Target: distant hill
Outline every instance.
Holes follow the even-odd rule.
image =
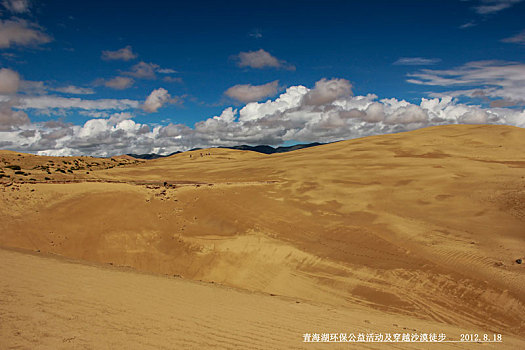
[[[291,146],[281,147],[274,147],[267,145],[262,145],[254,146],[244,145],[229,147],[215,147],[217,148],[221,148],[252,151],[265,154],[282,153],[288,152],[300,149],[323,145],[323,143],[314,142],[316,143],[303,144],[299,144]],[[137,159],[144,159],[148,160],[162,158],[171,156],[183,152],[178,151],[165,155],[161,155],[153,153],[149,154],[127,154],[127,155]],[[199,150],[201,148],[196,148],[189,151]]]
[[[218,147],[220,148],[224,148],[240,150],[245,150],[252,151],[260,153],[268,154],[279,153],[283,153],[292,151],[300,149],[312,147],[322,145],[323,143],[314,142],[316,143],[303,144],[299,144],[291,146],[281,147],[274,148],[274,147],[266,145],[262,145],[254,146],[244,145],[229,147]]]
[[[161,158],[166,157],[168,157],[175,154],[182,153],[179,151],[166,155],[161,155],[153,153],[147,154],[127,154],[127,155],[137,159],[144,159],[149,160]]]

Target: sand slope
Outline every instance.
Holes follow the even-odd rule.
[[[177,278],[168,278],[80,264],[69,261],[34,256],[0,249],[0,259],[3,265],[0,274],[2,282],[0,305],[0,348],[5,349],[112,349],[117,348],[150,349],[200,349],[204,348],[225,349],[300,349],[323,348],[346,349],[356,347],[363,349],[456,349],[481,345],[448,343],[434,344],[401,343],[379,344],[328,344],[302,343],[304,333],[324,332],[363,333],[424,333],[443,332],[451,339],[458,339],[459,333],[472,331],[437,323],[357,307],[349,308],[336,308],[325,305],[308,303],[201,283],[188,282]],[[483,344],[483,349],[517,349],[524,343],[513,337],[503,336],[503,343]]]
[[[525,149],[525,130],[506,126],[476,126],[456,125],[423,129],[411,132],[352,140],[281,154],[265,155],[252,152],[219,149],[199,150],[160,159],[90,172],[91,177],[59,184],[43,183],[4,183],[0,190],[0,246],[20,248],[117,266],[128,266],[138,270],[218,283],[250,291],[276,294],[305,302],[324,303],[338,309],[361,307],[370,310],[447,324],[457,328],[472,328],[518,336],[525,333],[525,267],[513,261],[525,255],[525,161],[520,150]]]

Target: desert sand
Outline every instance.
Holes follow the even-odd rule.
[[[99,159],[87,157],[40,157],[1,150],[0,166],[4,175],[0,180],[0,254],[3,265],[0,317],[1,347],[46,348],[112,348],[138,343],[140,348],[310,348],[316,345],[302,343],[303,332],[403,332],[443,332],[456,340],[462,332],[503,334],[503,344],[324,344],[324,348],[466,348],[525,348],[525,266],[514,261],[525,256],[525,157],[525,130],[516,127],[455,125],[428,128],[409,132],[350,140],[282,154],[265,155],[252,152],[221,149],[198,150],[156,160],[140,161],[128,158]],[[18,165],[22,170],[7,168]]]

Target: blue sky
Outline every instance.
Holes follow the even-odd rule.
[[[524,126],[525,82],[525,0],[416,1],[266,1],[262,3],[201,1],[183,2],[161,1],[55,1],[3,0],[1,8],[0,51],[0,147],[42,154],[83,154],[106,155],[130,152],[154,152],[167,153],[188,148],[224,145],[269,143],[274,145],[316,141],[325,142],[369,135],[410,130],[431,125],[458,123],[488,123]]]

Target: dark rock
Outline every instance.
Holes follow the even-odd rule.
[[[515,260],[517,264],[522,264],[523,260],[520,258]]]

